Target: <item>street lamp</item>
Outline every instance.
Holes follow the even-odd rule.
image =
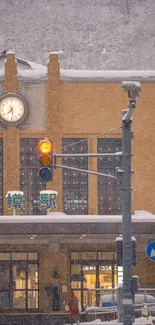
[[[131,176],[132,172],[131,167],[131,144],[132,134],[131,129],[132,117],[132,113],[136,106],[136,100],[139,96],[139,93],[141,89],[141,86],[139,82],[127,81],[123,81],[122,86],[123,90],[127,93],[129,100],[129,104],[128,109],[122,111],[122,172],[123,170],[122,179],[122,223],[123,245],[123,325],[132,325],[133,317],[133,296],[131,291],[132,275],[132,233],[131,210]]]

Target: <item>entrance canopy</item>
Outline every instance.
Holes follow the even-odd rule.
[[[48,215],[40,215],[38,216],[34,215],[22,216],[24,215],[8,216],[0,216],[0,235],[29,235],[33,234],[40,235],[57,235],[82,234],[97,235],[118,234],[122,233],[122,216],[120,215],[66,215],[63,213],[56,212]],[[146,216],[138,214],[132,216],[132,235],[141,234],[150,234],[154,235],[155,231],[155,216],[151,214]]]

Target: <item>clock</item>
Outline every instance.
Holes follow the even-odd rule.
[[[28,114],[28,105],[26,99],[22,96],[18,94],[11,93],[7,93],[7,94],[1,96],[0,99],[0,121],[3,126],[16,126],[20,125],[24,123]]]

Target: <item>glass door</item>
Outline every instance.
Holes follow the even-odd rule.
[[[37,309],[38,307],[38,265],[36,264],[28,264],[24,262],[20,263],[17,264],[19,265],[13,265],[13,308],[16,309]]]
[[[28,309],[37,309],[38,307],[38,265],[36,264],[29,264],[28,267]]]
[[[38,309],[39,305],[38,301],[39,297],[38,292],[39,288],[38,287],[38,277],[39,265],[38,252],[0,252],[0,309],[9,309],[30,310],[34,310]]]
[[[101,305],[101,301],[100,297],[104,294],[108,294],[112,293],[111,287],[112,288],[116,287],[115,286],[115,282],[116,278],[115,273],[115,268],[113,263],[103,264],[99,264],[99,262],[94,262],[93,264],[89,263],[87,264],[83,261],[82,260],[81,264],[72,264],[71,267],[71,289],[74,290],[76,295],[80,301],[82,306],[88,306],[95,305],[99,306]]]
[[[97,281],[96,272],[96,266],[94,265],[89,264],[87,265],[82,265],[82,271],[85,280],[83,284],[83,293],[82,291],[83,299],[83,304],[86,305],[96,305],[96,291],[94,290],[92,290],[96,288]],[[91,289],[89,293],[88,290],[88,289]]]
[[[95,305],[100,306],[102,303],[101,295],[106,294],[111,294],[113,291],[111,289],[116,287],[117,283],[117,273],[116,260],[116,256],[115,252],[110,251],[106,252],[98,252],[71,252],[71,289],[75,291],[76,296],[77,296],[81,303],[82,308],[88,306]]]
[[[13,308],[16,309],[26,309],[26,290],[27,266],[26,264],[22,263],[23,264],[13,265]]]

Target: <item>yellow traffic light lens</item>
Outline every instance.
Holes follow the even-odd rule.
[[[51,161],[51,157],[47,154],[44,154],[40,156],[39,160],[42,165],[46,166],[50,165]]]
[[[48,140],[45,139],[45,140],[40,141],[39,144],[39,149],[40,153],[45,154],[50,154],[52,152],[53,146],[52,148],[52,143]]]

